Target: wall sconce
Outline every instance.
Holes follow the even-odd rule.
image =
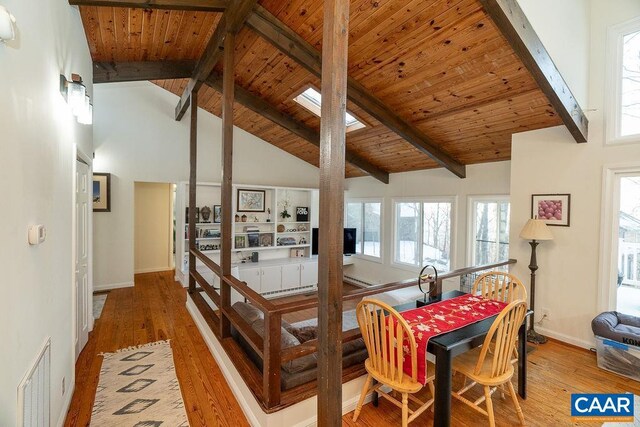
[[[60,75],[60,91],[80,124],[92,124],[92,106],[90,98],[83,83],[80,75],[76,74],[72,74],[71,81],[67,80],[64,75]]]
[[[14,16],[3,6],[0,6],[0,42],[10,41],[15,39],[15,30],[14,25],[16,21]]]

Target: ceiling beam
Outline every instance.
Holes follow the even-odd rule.
[[[577,143],[588,142],[588,120],[559,71],[516,0],[479,0],[485,10],[526,67],[561,118]]]
[[[179,61],[152,61],[130,62],[93,62],[93,84],[118,82],[139,81],[188,78],[192,75],[197,61],[191,60],[183,60]]]
[[[466,174],[466,167],[440,148],[437,144],[421,131],[399,116],[390,108],[354,79],[349,77],[347,95],[348,99],[422,152],[426,154],[440,165],[446,168],[459,177],[464,178]],[[321,78],[322,61],[320,53],[314,47],[261,6],[257,6],[255,11],[247,20],[247,25],[262,37],[317,77]]]
[[[257,0],[237,0],[226,9],[220,20],[214,33],[210,39],[187,85],[175,110],[175,118],[179,121],[184,115],[189,105],[189,100],[191,92],[199,89],[213,70],[215,66],[221,58],[224,50],[224,42],[228,33],[235,34],[242,28],[247,18],[257,3]]]
[[[298,136],[316,146],[320,148],[320,133],[289,115],[280,111],[268,102],[236,84],[235,89],[235,99],[238,103]],[[385,171],[379,168],[360,156],[347,149],[346,154],[346,161],[374,178],[386,184],[389,184],[389,174]],[[208,86],[219,92],[222,92],[222,76],[214,70],[205,82]]]
[[[197,11],[214,12],[223,12],[226,8],[228,4],[228,0],[69,0],[70,5],[87,6],[114,7],[154,9]]]

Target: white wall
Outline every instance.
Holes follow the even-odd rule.
[[[603,165],[618,164],[640,159],[640,145],[604,146],[603,118],[604,104],[605,43],[607,27],[640,15],[640,2],[629,0],[610,1],[592,0],[590,4],[591,30],[588,104],[582,104],[583,109],[595,109],[589,113],[589,143],[577,145],[564,127],[560,127],[514,135],[512,153],[511,184],[512,225],[511,232],[511,255],[520,261],[515,267],[515,273],[522,277],[528,277],[527,261],[530,255],[530,246],[517,236],[530,214],[532,193],[571,193],[571,227],[551,227],[555,240],[540,245],[538,249],[538,263],[536,308],[539,313],[542,308],[550,310],[549,320],[542,323],[540,331],[575,344],[587,347],[592,345],[591,320],[598,312],[599,270],[600,254],[600,227]],[[557,55],[570,55],[574,47],[558,37],[555,42]],[[558,17],[568,24],[575,17],[568,10],[564,17]],[[567,74],[568,85],[573,88],[572,82]],[[544,8],[544,1],[539,7]]]
[[[139,83],[105,84],[95,86],[95,109],[94,130],[95,150],[94,171],[112,173],[112,208],[110,213],[94,214],[94,281],[96,289],[132,285],[134,268],[133,223],[133,197],[134,181],[175,183],[188,180],[189,168],[189,116],[179,122],[174,121],[174,109],[179,97],[148,82]],[[236,127],[234,137],[234,183],[240,183],[308,187],[318,187],[319,176],[317,168]],[[198,181],[221,182],[221,120],[205,111],[200,109],[198,127]]]
[[[383,198],[382,262],[378,263],[354,256],[354,265],[345,267],[345,274],[372,283],[386,283],[417,277],[419,268],[399,267],[392,264],[393,256],[392,250],[393,246],[393,199],[432,196],[456,196],[455,222],[452,226],[454,233],[452,240],[452,268],[467,266],[466,252],[467,228],[467,211],[468,197],[472,195],[505,195],[509,193],[510,183],[510,162],[491,163],[467,166],[467,178],[461,179],[444,169],[438,169],[394,174],[390,174],[390,183],[386,185],[369,177],[352,178],[347,180],[346,199],[361,198]]]
[[[65,414],[74,384],[74,374],[72,274],[72,236],[73,188],[76,146],[91,158],[92,136],[91,127],[77,124],[59,91],[59,75],[82,74],[91,93],[92,65],[78,10],[59,0],[3,0],[2,5],[7,7],[17,18],[18,39],[6,45],[0,44],[0,89],[3,99],[0,103],[0,196],[2,211],[0,226],[0,265],[3,275],[0,317],[0,426],[14,426],[17,421],[17,386],[34,361],[47,338],[51,336],[51,419],[54,426]],[[30,224],[44,224],[47,229],[47,241],[33,248],[27,244],[27,229]],[[62,395],[62,378],[66,378],[66,394]]]

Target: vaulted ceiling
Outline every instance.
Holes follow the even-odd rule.
[[[349,75],[406,123],[433,142],[445,153],[463,165],[510,159],[512,133],[560,125],[563,120],[538,79],[494,21],[483,2],[474,0],[352,0],[349,33]],[[81,13],[92,57],[95,63],[112,63],[113,67],[126,62],[187,60],[185,67],[201,57],[222,15],[218,12],[89,6],[80,6]],[[243,27],[236,38],[235,84],[281,113],[317,132],[320,125],[320,119],[292,100],[310,84],[320,89],[320,81],[313,73],[262,37],[253,28]],[[440,167],[438,163],[387,125],[350,101],[347,108],[367,126],[347,134],[347,148],[351,154],[388,173]],[[249,108],[236,103],[234,119],[235,125],[318,167],[319,150],[316,145]],[[279,20],[318,51],[322,48],[322,0],[261,0],[258,7]],[[221,113],[221,93],[205,84],[198,93],[199,106],[219,117]],[[181,96],[189,79],[152,80],[156,85]],[[345,169],[348,177],[365,175],[363,170],[349,163]],[[72,3],[93,4],[89,0]],[[223,72],[220,62],[215,71]],[[183,0],[173,3],[190,3]]]

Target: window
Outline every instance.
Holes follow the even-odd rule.
[[[321,95],[314,87],[310,87],[294,98],[295,101],[319,117],[321,116]],[[346,132],[348,132],[363,128],[366,126],[347,111],[346,114]]]
[[[381,258],[381,235],[382,213],[382,205],[381,201],[352,201],[347,202],[345,228],[356,228],[356,253],[362,255],[375,258]]]
[[[608,104],[607,127],[607,142],[640,142],[640,18],[612,27],[609,31],[609,40],[608,44],[609,56],[608,61],[609,65],[608,80],[610,90],[606,91],[610,97]]]
[[[471,237],[469,246],[470,250],[470,257],[471,265],[484,265],[508,260],[509,251],[510,204],[507,197],[493,197],[471,198],[470,208],[471,224]]]
[[[395,203],[395,240],[394,263],[417,266],[433,263],[439,271],[449,271],[451,267],[451,254],[453,203],[453,199],[438,200],[403,201]]]

